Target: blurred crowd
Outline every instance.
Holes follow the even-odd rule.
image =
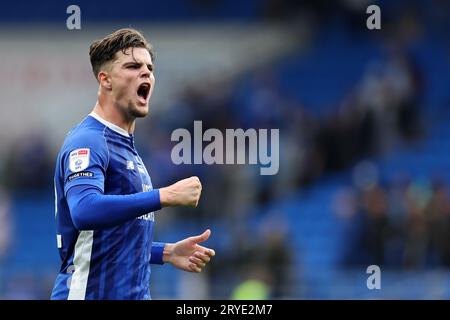
[[[450,190],[448,185],[437,178],[431,180],[427,179],[413,180],[406,176],[400,176],[391,182],[383,184],[375,182],[367,185],[362,188],[345,188],[337,193],[336,212],[342,220],[345,226],[345,235],[344,252],[342,258],[343,265],[348,267],[363,266],[374,264],[387,268],[409,270],[420,270],[439,267],[450,268],[450,240],[448,236],[450,229]]]

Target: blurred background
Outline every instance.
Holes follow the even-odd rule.
[[[368,1],[364,0],[314,1],[247,0],[87,1],[29,2],[3,1],[0,18],[0,299],[48,299],[59,267],[54,218],[53,173],[57,154],[67,131],[81,121],[91,110],[96,100],[97,84],[91,72],[88,51],[92,41],[125,26],[140,29],[156,49],[156,86],[150,105],[150,116],[137,121],[136,142],[156,188],[191,175],[199,175],[204,187],[199,207],[195,209],[164,209],[156,215],[156,241],[176,241],[211,228],[213,234],[206,244],[216,250],[216,256],[202,274],[185,273],[168,266],[153,266],[151,289],[153,299],[238,299],[242,298],[303,299],[450,299],[450,1]],[[193,120],[203,120],[203,130],[210,128],[280,128],[280,169],[276,176],[260,176],[258,165],[174,165],[169,156],[174,145],[169,136],[177,127],[193,131]],[[381,30],[366,29],[366,7],[374,3],[381,7]],[[73,3],[81,8],[81,30],[68,30],[66,8]],[[381,290],[369,290],[366,285],[368,265],[381,267]]]

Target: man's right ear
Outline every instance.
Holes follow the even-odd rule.
[[[106,89],[111,89],[111,80],[110,76],[107,72],[103,71],[100,71],[97,78],[99,82],[99,84],[103,87],[108,88]]]

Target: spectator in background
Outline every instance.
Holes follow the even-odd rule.
[[[387,197],[385,192],[380,186],[376,186],[363,192],[361,202],[361,213],[365,216],[361,240],[369,255],[371,264],[382,265],[384,264],[384,256],[387,238],[389,235],[389,223],[387,215]]]
[[[394,46],[390,51],[385,71],[385,78],[386,84],[389,89],[390,107],[393,111],[394,115],[395,126],[399,135],[410,141],[417,137],[421,130],[418,117],[419,105],[422,101],[423,89],[423,83],[422,74],[413,57],[404,49]]]
[[[404,263],[404,267],[410,269],[420,269],[424,267],[426,263],[428,238],[428,232],[426,222],[426,218],[424,210],[428,200],[427,189],[426,185],[417,183],[409,185],[408,192],[405,194],[407,207],[407,214],[404,227],[405,231],[405,242]]]
[[[266,267],[270,272],[271,278],[271,298],[278,299],[289,297],[292,293],[291,286],[294,275],[292,268],[294,262],[292,249],[289,245],[288,224],[283,217],[283,212],[273,212],[262,221],[258,244],[256,251],[258,255],[257,260],[261,260],[261,265]],[[298,275],[302,271],[298,269],[294,272]]]
[[[271,298],[271,290],[270,285],[272,281],[271,276],[272,272],[270,272],[263,266],[254,265],[250,265],[245,272],[244,279],[236,286],[231,295],[231,299],[238,300],[265,300]]]
[[[425,209],[427,220],[428,218],[428,231],[430,235],[430,248],[431,252],[437,255],[441,264],[446,267],[450,267],[450,236],[449,238],[450,230],[450,202],[448,186],[440,182],[435,182],[433,186],[433,192],[430,200]]]
[[[11,205],[10,201],[10,197],[8,193],[2,188],[0,188],[0,266],[4,257],[8,254],[10,246],[12,233],[12,224],[10,210],[11,210],[10,205]]]
[[[36,191],[51,190],[53,185],[52,172],[53,163],[51,151],[48,145],[48,141],[42,131],[27,132],[25,136],[20,139],[20,143],[16,144],[9,155],[6,165],[5,176],[6,184],[11,190],[30,191]]]
[[[341,255],[341,262],[344,267],[352,267],[362,265],[366,263],[366,260],[364,256],[365,252],[361,245],[360,239],[363,220],[363,217],[358,210],[358,202],[359,200],[355,189],[351,187],[342,187],[336,191],[333,201],[334,212],[337,216],[342,226],[343,248]]]

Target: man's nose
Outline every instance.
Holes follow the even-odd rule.
[[[145,66],[141,74],[141,77],[144,77],[149,78],[150,77],[150,73],[151,73],[149,69]]]
[[[149,71],[145,71],[141,73],[141,77],[146,78],[150,78],[150,72]]]

